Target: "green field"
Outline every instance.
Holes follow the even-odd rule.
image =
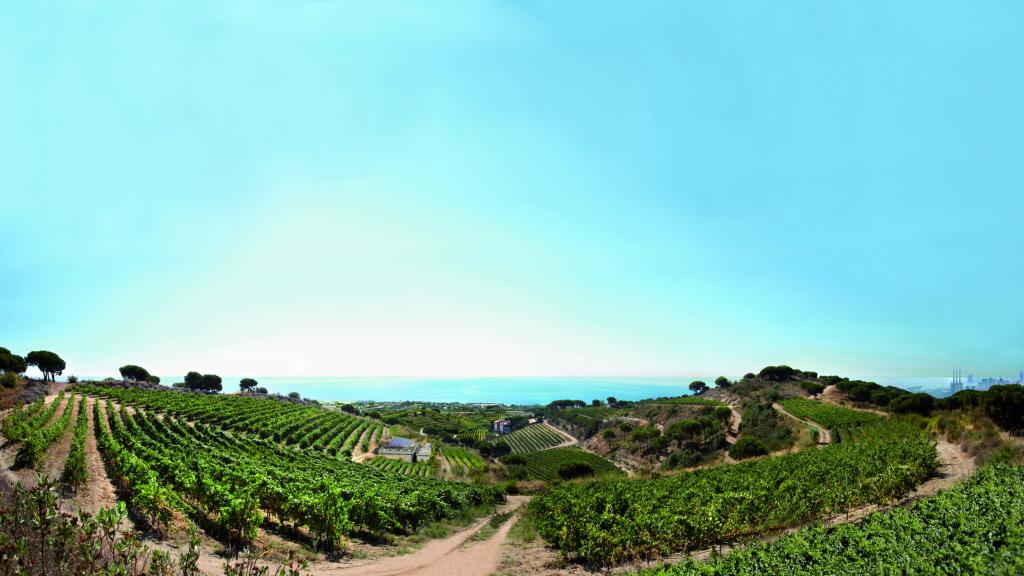
[[[564,484],[550,489],[535,498],[530,506],[540,535],[568,555],[595,566],[606,566],[633,559],[650,558],[724,542],[747,535],[785,528],[864,504],[886,502],[905,495],[937,468],[935,444],[918,429],[901,424],[885,422],[872,426],[864,441],[831,445],[821,449],[809,449],[789,455],[733,465],[718,466],[666,478],[643,480],[598,481],[586,484]]]
[[[457,475],[463,475],[475,470],[482,470],[487,468],[487,463],[477,454],[459,446],[438,444],[436,447],[442,457],[445,458],[453,472]]]
[[[559,467],[565,464],[578,462],[590,465],[598,475],[607,474],[621,474],[618,468],[608,460],[599,456],[575,447],[563,447],[534,452],[522,455],[526,461],[526,471],[530,477],[550,481],[558,479],[558,473]]]
[[[1024,468],[1013,466],[983,467],[971,478],[949,491],[917,502],[910,507],[872,514],[860,523],[842,525],[829,529],[818,527],[802,530],[775,542],[734,551],[724,558],[703,562],[688,561],[676,566],[641,572],[642,576],[737,576],[755,574],[818,574],[859,576],[865,574],[1024,574]]]
[[[846,408],[802,398],[794,398],[779,401],[786,411],[799,418],[805,418],[813,421],[831,430],[846,427],[876,422],[882,419],[879,415]]]
[[[523,454],[551,448],[565,442],[567,438],[549,427],[542,424],[534,424],[523,428],[503,437],[502,442],[506,443],[514,453]]]
[[[425,463],[415,463],[386,458],[372,458],[367,464],[377,469],[386,471],[422,477],[427,477],[431,475],[431,467]]]
[[[422,477],[422,472],[380,470],[316,448],[336,443],[343,446],[374,426],[371,421],[312,406],[278,401],[188,393],[80,387],[75,391],[88,391],[121,400],[121,406],[95,401],[92,416],[99,450],[115,481],[126,487],[130,502],[155,526],[166,526],[176,511],[184,515],[208,517],[213,536],[234,543],[252,542],[257,528],[269,518],[305,529],[317,549],[333,549],[342,545],[343,538],[356,534],[406,534],[429,522],[449,518],[465,510],[497,499],[491,488]],[[43,415],[54,409],[33,407],[4,422],[5,430],[44,425]],[[124,408],[130,402],[136,407],[132,412]]]

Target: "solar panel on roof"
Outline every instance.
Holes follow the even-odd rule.
[[[394,437],[391,441],[389,445],[393,447],[405,447],[410,446],[413,444],[412,440],[404,438],[398,437]]]

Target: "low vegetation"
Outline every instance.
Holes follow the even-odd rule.
[[[512,453],[522,454],[551,448],[565,442],[565,437],[549,427],[541,424],[535,424],[520,429],[504,437],[501,441],[509,446]]]
[[[770,544],[756,545],[731,552],[728,556],[704,562],[687,561],[677,565],[642,572],[640,576],[723,576],[757,574],[824,574],[843,575],[882,574],[1024,574],[1024,468],[1013,466],[993,466],[981,469],[971,478],[949,491],[917,502],[910,507],[875,513],[859,523],[827,528],[819,526],[799,531]]]
[[[894,422],[873,425],[863,441],[733,465],[714,467],[672,477],[647,480],[600,481],[587,484],[566,484],[550,489],[536,497],[530,506],[540,535],[568,556],[596,566],[607,566],[633,559],[648,559],[726,542],[752,534],[799,524],[868,503],[880,503],[904,496],[938,467],[935,445],[918,429]]]
[[[802,398],[793,398],[779,402],[789,413],[797,417],[811,420],[831,430],[846,427],[876,422],[882,418],[878,415],[862,411],[850,409]]]

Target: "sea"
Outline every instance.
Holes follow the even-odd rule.
[[[430,402],[497,403],[509,405],[525,405],[544,404],[561,399],[575,399],[589,402],[594,399],[606,400],[609,396],[632,401],[653,398],[688,395],[690,382],[701,380],[711,385],[717,375],[662,377],[478,377],[474,378],[380,377],[311,377],[253,376],[268,392],[285,394],[297,391],[302,397],[326,401],[370,401],[391,402],[414,401]],[[863,379],[916,391],[938,394],[948,387],[948,378],[869,378]],[[224,391],[237,391],[240,377],[223,377]],[[180,376],[161,376],[161,383],[167,385],[184,380]],[[725,375],[733,380],[740,375]]]
[[[610,395],[622,400],[637,400],[691,394],[687,386],[696,379],[711,384],[717,376],[669,377],[482,377],[438,378],[416,377],[313,377],[251,376],[272,393],[298,392],[302,397],[326,401],[371,401],[390,402],[413,401],[432,402],[491,403],[511,405],[546,404],[557,399],[577,399],[589,402],[594,399],[606,400]],[[237,391],[240,377],[223,377],[224,391]],[[184,376],[161,376],[161,383],[167,385],[182,381]]]

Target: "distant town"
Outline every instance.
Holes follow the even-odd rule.
[[[1024,384],[1024,370],[1020,371],[1016,378],[996,377],[982,377],[976,379],[974,374],[968,374],[965,381],[962,375],[962,370],[958,368],[954,371],[954,375],[949,387],[950,394],[954,394],[963,390],[974,390],[985,391],[995,385],[1018,384]]]

